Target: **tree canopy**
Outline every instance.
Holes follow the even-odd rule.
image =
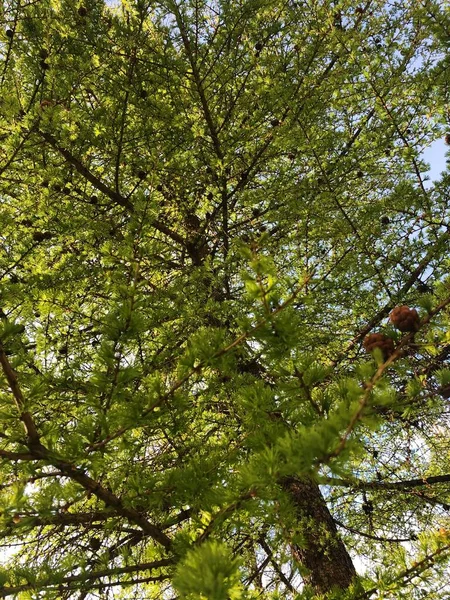
[[[445,133],[449,118],[449,66],[450,14],[439,1],[261,0],[123,0],[119,2],[55,0],[5,0],[2,4],[0,127],[0,364],[0,537],[3,551],[0,597],[77,599],[106,598],[230,600],[337,598],[350,600],[448,598],[450,539],[450,450],[448,432],[450,385],[450,173],[444,172],[438,182],[427,182],[422,150]]]

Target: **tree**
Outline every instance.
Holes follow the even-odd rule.
[[[449,173],[434,185],[425,182],[421,150],[442,133],[448,114],[448,15],[438,2],[327,2],[124,0],[119,7],[94,0],[79,4],[64,0],[9,1],[3,3],[3,13],[0,182],[2,210],[1,297],[1,535],[8,550],[0,576],[0,597],[37,598],[353,598],[444,598],[449,553],[450,461],[447,433],[450,374]],[[357,575],[354,559],[366,560],[367,573]]]

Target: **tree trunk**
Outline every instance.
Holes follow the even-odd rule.
[[[357,575],[351,559],[343,543],[340,539],[335,524],[318,485],[311,480],[292,477],[287,477],[280,483],[289,496],[295,508],[298,520],[302,525],[301,533],[303,534],[305,541],[303,545],[292,544],[292,552],[294,557],[300,564],[308,569],[309,573],[303,576],[304,582],[313,587],[316,593],[324,594],[334,587],[346,589]]]

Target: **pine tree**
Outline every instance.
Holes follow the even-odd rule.
[[[10,0],[2,6],[0,134],[1,276],[0,381],[0,529],[4,553],[0,575],[0,597],[35,598],[339,599],[446,598],[450,548],[448,410],[450,391],[449,173],[433,184],[426,181],[422,150],[444,133],[448,117],[448,46],[450,18],[439,2],[329,2],[125,0],[121,2],[46,0],[25,3]]]

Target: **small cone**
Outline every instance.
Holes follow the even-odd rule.
[[[415,332],[418,330],[420,321],[419,315],[415,309],[411,309],[407,306],[399,306],[394,308],[390,314],[390,320],[394,326],[402,332]]]
[[[387,359],[393,353],[395,348],[394,343],[392,339],[386,335],[381,333],[373,333],[366,336],[363,343],[365,350],[369,353],[373,352],[377,347],[381,350],[385,359]]]

